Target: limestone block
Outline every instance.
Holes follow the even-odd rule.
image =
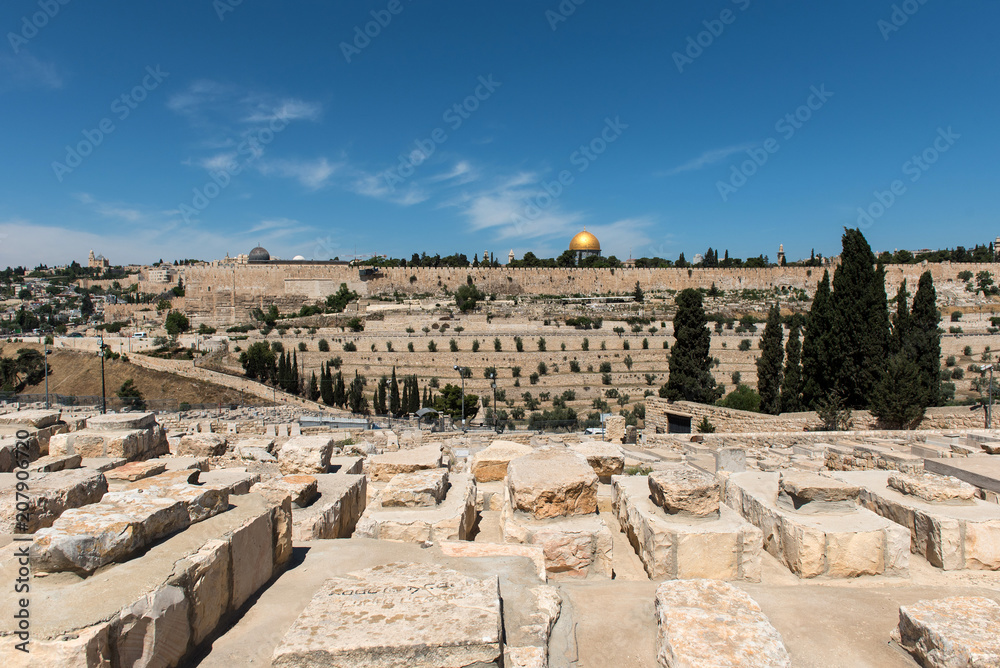
[[[79,468],[82,463],[82,457],[79,455],[47,455],[32,462],[29,471],[38,473],[51,472]]]
[[[548,664],[547,654],[545,649],[541,647],[527,646],[529,647],[505,647],[504,654],[504,664],[505,668],[547,668]]]
[[[929,473],[912,474],[894,473],[888,477],[888,487],[896,490],[905,495],[916,497],[932,503],[942,503],[974,505],[975,501],[976,487],[956,478]]]
[[[212,457],[225,454],[227,446],[227,439],[225,435],[208,433],[190,434],[184,435],[181,439],[175,454],[179,456]]]
[[[121,430],[98,430],[89,428],[73,432],[54,435],[49,442],[49,454],[65,455],[78,454],[85,458],[108,457],[121,457],[131,461],[168,454],[169,450],[165,434],[162,427],[154,423],[150,428]]]
[[[151,495],[139,490],[126,492],[106,493],[100,503],[68,510],[49,527],[37,531],[30,552],[34,569],[39,572],[71,571],[87,575],[103,565],[128,559],[148,544],[170,533],[184,528],[190,524],[189,516],[181,502]]]
[[[574,451],[584,456],[588,463],[601,480],[609,481],[611,476],[623,474],[624,470],[624,453],[620,447],[612,443],[593,441],[588,441],[568,446]]]
[[[203,484],[227,490],[230,495],[239,495],[248,494],[252,486],[261,480],[260,473],[249,472],[242,468],[224,468],[201,473],[200,479]]]
[[[29,409],[26,410],[0,414],[0,426],[24,426],[36,429],[43,429],[54,425],[60,420],[61,412],[56,410],[42,409]]]
[[[393,563],[328,580],[293,624],[274,653],[272,665],[276,668],[304,668],[321,665],[360,666],[405,666],[409,668],[438,668],[444,666],[491,666],[500,664],[502,627],[499,585],[496,577],[479,580],[433,564]]]
[[[607,418],[605,422],[605,438],[608,442],[612,443],[623,444],[626,434],[626,421],[623,416],[615,415]]]
[[[53,522],[66,510],[99,502],[108,490],[107,480],[100,472],[84,469],[72,469],[33,476],[30,481],[29,506],[27,512],[18,517],[16,479],[14,474],[0,474],[0,533],[34,533],[40,529],[52,526]]]
[[[166,470],[166,464],[158,462],[139,461],[137,462],[130,462],[109,471],[105,475],[108,480],[134,481],[164,473]]]
[[[333,439],[327,436],[297,436],[289,439],[280,449],[277,457],[282,471],[285,475],[300,474],[326,473],[329,468],[330,459],[334,445]]]
[[[410,450],[404,450],[372,456],[370,460],[370,466],[369,477],[374,481],[390,481],[397,473],[407,473],[421,470],[439,468],[442,464],[441,444],[431,444]]]
[[[448,469],[431,469],[409,473],[396,474],[381,492],[380,502],[383,507],[434,507],[444,499],[448,486]]]
[[[704,666],[739,666],[747,668],[777,668],[790,666],[791,662],[780,635],[750,596],[728,583],[705,579],[667,581],[657,588],[655,603],[658,624],[657,641],[657,657],[659,665],[664,668]]]
[[[320,497],[305,509],[293,509],[293,540],[300,541],[345,538],[350,537],[366,507],[367,493],[367,483],[364,475],[327,474],[315,476]]]
[[[817,474],[798,472],[783,472],[779,478],[779,490],[793,500],[796,510],[807,503],[818,502],[834,503],[844,501],[856,501],[860,492],[860,487],[829,477]]]
[[[684,514],[705,517],[717,516],[719,512],[720,486],[716,477],[690,466],[683,465],[653,472],[648,477],[648,487],[654,503],[669,514]]]
[[[230,539],[232,560],[232,593],[231,600],[232,608],[237,610],[262,586],[269,580],[273,572],[274,558],[272,517],[270,513],[265,513],[252,519],[233,531]]]
[[[981,597],[953,597],[935,600],[923,600],[911,605],[901,606],[899,610],[899,623],[892,636],[922,665],[935,668],[966,667],[979,667],[986,668],[1000,665],[1000,634],[996,633],[1000,625],[1000,604],[993,600]]]
[[[507,486],[514,508],[531,514],[537,519],[574,515],[586,515],[597,512],[597,493],[598,479],[593,470],[582,456],[565,448],[557,447],[547,447],[511,461],[508,469]]]
[[[716,472],[740,473],[747,471],[746,462],[746,451],[742,448],[721,448],[714,453],[715,459],[715,468]]]
[[[363,471],[364,458],[356,456],[333,456],[330,461],[330,473],[355,474],[361,474]]]
[[[165,666],[177,666],[186,653],[191,636],[188,615],[189,603],[181,587],[165,586],[154,591],[119,613],[119,634],[117,640],[118,665],[138,667]]]
[[[438,544],[444,556],[457,557],[508,557],[512,556],[530,559],[534,563],[539,579],[546,581],[546,570],[544,553],[540,546],[494,543],[484,543],[464,541],[442,541]]]
[[[964,548],[965,562],[964,567],[969,569],[988,570],[1000,570],[1000,521],[995,520],[988,522],[966,522],[965,527],[965,543]]]
[[[241,449],[262,449],[269,453],[273,453],[275,446],[275,439],[272,437],[251,437],[249,438],[241,438],[234,445],[233,449],[239,457]]]
[[[312,503],[319,496],[317,477],[310,475],[290,475],[261,482],[254,485],[251,490],[279,503],[286,496],[291,496],[291,502],[302,508]]]
[[[470,468],[478,483],[500,481],[506,477],[508,466],[511,460],[532,453],[532,447],[511,441],[497,440],[492,442],[489,446],[473,455]]]
[[[3,659],[5,668],[35,668],[60,667],[113,668],[113,652],[111,642],[111,635],[116,619],[82,629],[74,630],[72,634],[52,640],[43,640],[32,637],[29,644],[30,652],[25,653],[15,648],[16,644],[22,642],[17,636],[0,637],[0,655]]]
[[[293,522],[291,497],[286,495],[279,503],[275,503],[271,508],[272,537],[273,549],[273,559],[275,567],[284,566],[292,556],[292,538]]]
[[[276,463],[277,459],[269,452],[264,448],[240,446],[235,450],[238,457],[245,461],[272,463]]]
[[[156,426],[155,414],[151,412],[143,413],[110,413],[87,418],[86,428],[96,431],[115,431],[148,429]]]
[[[169,583],[182,587],[188,594],[189,602],[191,606],[192,644],[197,645],[212,633],[230,606],[230,544],[223,540],[213,539],[176,565],[175,570],[176,575]]]
[[[418,542],[469,539],[476,520],[476,482],[470,474],[457,474],[451,478],[451,485],[443,501],[432,507],[384,507],[377,501],[367,507],[357,525],[354,536],[386,540],[409,542]]]

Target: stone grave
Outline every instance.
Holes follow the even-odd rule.
[[[336,474],[296,475],[268,480],[254,485],[252,491],[275,501],[285,496],[291,496],[292,534],[294,540],[299,541],[326,539],[350,538],[366,506],[367,493],[366,478],[362,475]]]
[[[410,450],[404,450],[376,455],[369,458],[369,478],[373,481],[389,481],[398,473],[408,473],[421,470],[439,468],[442,464],[441,443],[433,443],[428,445]]]
[[[567,447],[584,457],[602,483],[611,483],[611,476],[620,475],[624,472],[624,454],[620,446],[611,443],[596,441],[586,441],[584,442],[571,444]]]
[[[200,433],[198,434],[187,434],[182,436],[174,454],[181,456],[208,457],[219,456],[226,453],[228,441],[226,435],[210,433]]]
[[[190,526],[156,543],[139,557],[123,562],[111,562],[87,577],[33,577],[31,595],[31,653],[27,656],[13,648],[20,640],[12,633],[18,594],[11,589],[0,594],[4,621],[0,621],[0,654],[9,666],[167,666],[190,665],[196,645],[210,637],[223,620],[242,609],[248,600],[281,570],[291,551],[290,533],[281,530],[283,510],[255,494],[234,499],[231,509]],[[16,558],[0,561],[0,575],[14,580],[18,566]]]
[[[860,489],[833,478],[812,473],[770,473],[748,472],[730,475],[725,485],[724,501],[763,532],[763,547],[801,578],[821,576],[843,578],[871,575],[907,576],[909,572],[909,532],[903,527],[857,505]]]
[[[26,516],[28,522],[18,522],[18,512],[16,508],[16,476],[12,473],[0,473],[0,534],[33,533],[40,529],[48,527],[66,510],[99,502],[108,490],[108,483],[103,473],[90,469],[71,469],[32,475],[30,479],[30,492]]]
[[[733,509],[720,504],[720,486],[715,477],[687,465],[680,465],[645,476],[614,476],[613,481],[613,508],[621,527],[639,556],[648,575],[652,580],[701,578],[760,581],[762,535],[759,529],[745,520]]]
[[[437,565],[393,563],[330,579],[321,588],[285,635],[273,656],[273,668],[302,668],[321,665],[362,666],[369,668],[433,668],[445,666],[487,668],[496,668],[502,664],[503,645],[500,590],[498,578],[477,579]]]
[[[657,639],[657,660],[661,667],[729,666],[745,668],[779,668],[792,666],[781,636],[749,595],[728,583],[707,579],[666,581],[657,588],[655,606],[658,626]]]
[[[910,653],[923,666],[948,668],[953,667],[986,668],[1000,665],[1000,605],[995,600],[983,597],[952,597],[938,600],[923,600],[911,605],[901,606],[899,610],[899,624],[892,634],[894,640]]]
[[[69,431],[71,426],[62,420],[61,411],[45,409],[29,409],[10,413],[0,414],[0,472],[10,472],[12,468],[4,467],[5,462],[10,460],[4,456],[4,451],[13,446],[18,431],[23,430],[29,433],[29,440],[32,444],[32,460],[49,453],[49,443],[52,436]]]
[[[508,465],[512,459],[532,453],[533,449],[529,446],[510,441],[496,440],[487,447],[474,454],[471,461],[470,469],[477,482],[481,483],[501,481],[506,478]]]
[[[154,413],[126,413],[99,415],[87,419],[85,428],[69,433],[53,435],[49,443],[49,454],[58,455],[80,454],[83,458],[104,457],[120,457],[130,461],[143,460],[169,454],[169,450],[165,433],[163,427],[156,423]]]
[[[329,469],[330,459],[334,449],[334,440],[326,434],[315,436],[297,436],[288,439],[276,454],[281,471],[285,475],[327,473]]]
[[[957,479],[930,473],[912,474],[867,471],[837,473],[837,478],[861,488],[860,501],[862,506],[908,529],[910,533],[911,552],[924,556],[932,565],[946,570],[969,569],[1000,570],[1000,506],[977,499],[975,487]]]
[[[376,493],[358,523],[355,535],[360,537],[409,542],[456,540],[469,540],[476,521],[476,481],[469,473],[450,475],[445,468],[436,468],[396,474],[384,489]]]
[[[540,448],[528,455],[512,460],[509,466],[500,521],[501,533],[505,542],[543,546],[548,573],[582,577],[592,574],[604,577],[612,577],[612,534],[597,508],[598,477],[583,456],[562,446]]]

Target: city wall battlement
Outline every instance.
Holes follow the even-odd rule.
[[[252,264],[187,268],[186,305],[189,315],[199,320],[234,323],[245,320],[250,309],[276,304],[283,313],[314,303],[336,292],[342,283],[363,296],[431,294],[455,290],[470,280],[482,291],[501,296],[530,295],[574,295],[628,294],[633,290],[637,282],[646,293],[714,286],[722,290],[770,290],[776,288],[800,289],[812,294],[823,275],[823,267],[778,267],[758,269],[686,268],[641,269],[637,268],[600,269],[578,268],[456,268],[402,267],[381,269],[376,275],[362,279],[357,267],[304,262],[300,264]],[[937,286],[958,281],[958,273],[988,271],[995,276],[1000,275],[1000,264],[941,264],[892,265],[886,266],[886,288],[891,297],[905,278],[913,293],[921,273],[930,270]]]

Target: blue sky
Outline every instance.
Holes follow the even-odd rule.
[[[213,259],[264,244],[275,256],[323,259],[354,254],[473,253],[557,255],[583,226],[599,236],[606,254],[668,257],[725,248],[734,256],[774,255],[782,242],[790,259],[838,252],[841,230],[860,221],[875,249],[943,247],[987,241],[997,234],[997,123],[1000,4],[994,0],[812,3],[753,0],[612,3],[595,0],[468,2],[277,0],[156,0],[94,3],[81,0],[5,0],[0,11],[0,101],[4,117],[0,177],[0,266],[84,260],[90,247],[119,263],[185,258]]]

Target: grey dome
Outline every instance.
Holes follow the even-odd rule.
[[[258,246],[250,251],[248,258],[248,261],[255,262],[266,262],[270,261],[270,255],[268,251],[262,247]]]

